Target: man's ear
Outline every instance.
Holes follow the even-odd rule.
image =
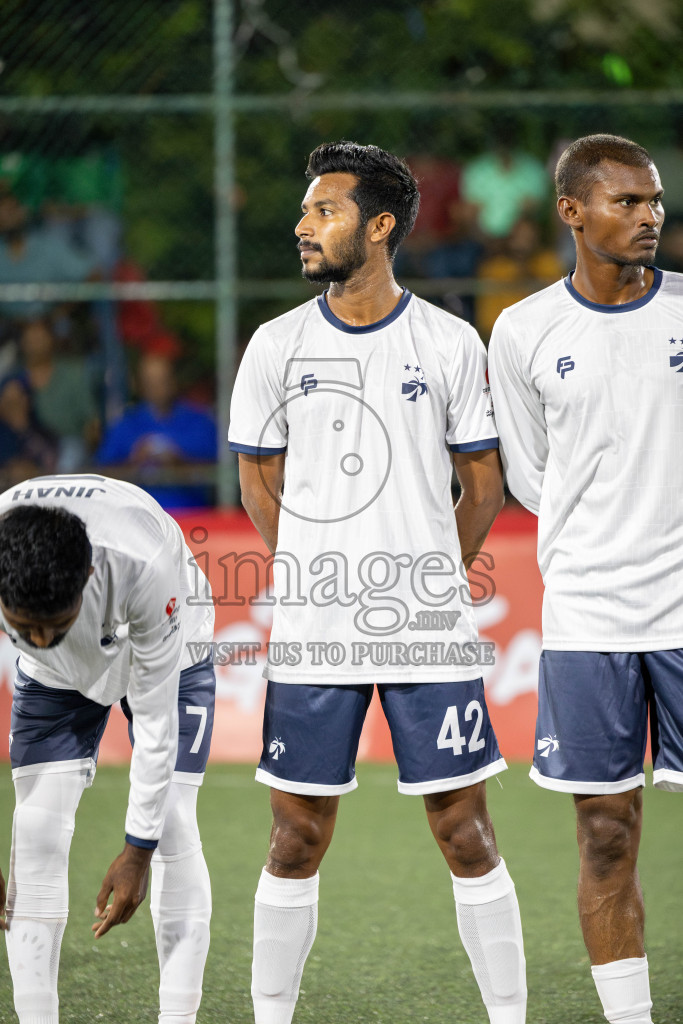
[[[387,212],[383,212],[376,217],[371,219],[369,239],[373,244],[380,244],[386,241],[391,231],[396,226],[396,220],[393,214]]]
[[[582,205],[580,201],[568,196],[562,196],[558,199],[557,206],[558,212],[561,220],[571,228],[575,230],[582,230],[583,225],[582,220]]]

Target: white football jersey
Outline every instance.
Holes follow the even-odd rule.
[[[476,627],[466,575],[462,566],[451,492],[451,454],[498,447],[486,375],[485,350],[475,331],[466,323],[405,291],[393,313],[375,324],[353,328],[334,316],[322,295],[258,329],[243,357],[233,393],[229,436],[231,449],[242,453],[287,454],[275,566],[274,620],[265,675],[276,681],[296,683],[435,682],[479,677]]]
[[[188,602],[188,598],[207,598],[208,584],[193,560],[179,526],[147,493],[134,485],[97,475],[38,477],[15,486],[0,495],[0,514],[20,504],[63,508],[82,519],[92,546],[93,572],[87,581],[78,618],[57,647],[45,649],[30,646],[0,618],[0,625],[19,651],[18,667],[28,676],[46,686],[77,691],[105,707],[126,696],[134,716],[135,744],[132,759],[126,833],[141,839],[159,839],[167,790],[176,762],[178,725],[177,702],[180,670],[193,664],[186,641],[209,641],[213,638],[213,605]],[[194,593],[201,579],[201,594]]]
[[[642,651],[683,647],[683,299],[683,275],[655,270],[653,286],[640,300],[622,305],[597,305],[577,294],[568,277],[505,310],[496,322],[489,350],[489,370],[503,457],[510,491],[539,518],[538,559],[544,581],[543,644],[549,650]]]

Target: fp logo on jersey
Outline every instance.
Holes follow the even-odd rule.
[[[300,387],[303,392],[305,397],[307,397],[309,391],[318,388],[318,382],[313,373],[303,374],[301,378]]]
[[[557,362],[556,372],[564,379],[565,374],[574,369],[576,365],[569,355],[565,357],[560,357]]]

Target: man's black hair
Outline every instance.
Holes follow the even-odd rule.
[[[311,180],[321,175],[329,173],[350,173],[359,180],[349,194],[360,210],[361,226],[367,224],[370,219],[384,212],[390,212],[397,222],[388,237],[387,245],[389,256],[393,258],[400,244],[413,228],[419,209],[420,194],[416,181],[407,164],[399,158],[373,145],[362,145],[347,141],[320,144],[310,155],[305,175]]]
[[[580,138],[571,144],[561,155],[556,168],[555,181],[557,197],[565,196],[577,199],[585,203],[589,201],[592,188],[601,175],[600,164],[604,161],[610,161],[632,167],[645,168],[650,166],[653,162],[649,153],[640,145],[623,137],[606,134],[596,134]]]
[[[0,598],[8,610],[29,612],[39,617],[52,617],[75,607],[87,581],[92,561],[92,548],[83,522],[75,515],[63,509],[33,505],[19,505],[0,515]]]

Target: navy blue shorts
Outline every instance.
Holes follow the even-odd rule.
[[[17,669],[18,684],[15,688],[11,715],[10,754],[13,775],[60,771],[80,767],[94,775],[99,746],[111,709],[90,700],[78,692],[45,686],[27,676]],[[213,664],[209,660],[180,672],[178,709],[179,713],[179,744],[174,776],[175,780],[200,786],[207,763],[213,726],[215,695],[215,674]],[[129,723],[129,735],[132,743],[132,716],[125,697],[120,703]]]
[[[573,794],[604,794],[624,792],[645,785],[644,758],[646,749],[649,710],[655,787],[673,791],[683,790],[683,649],[643,653],[618,653],[543,651],[540,661],[539,700],[532,779],[543,787]]]
[[[378,684],[377,688],[392,737],[392,743],[399,770],[398,790],[403,793],[426,794],[443,792],[476,784],[508,767],[501,756],[486,705],[482,679],[454,683]],[[364,719],[373,694],[373,685],[322,686],[268,682],[264,717],[263,751],[256,775],[257,780],[279,790],[306,795],[330,795],[346,793],[356,788],[355,763]]]

